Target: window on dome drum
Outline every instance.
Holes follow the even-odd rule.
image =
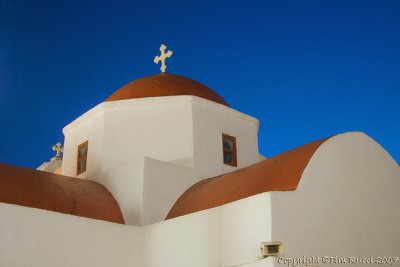
[[[85,172],[87,167],[87,163],[88,145],[88,141],[86,141],[78,146],[77,165],[77,175],[78,175]]]
[[[236,139],[235,137],[224,134],[222,134],[223,148],[223,158],[224,164],[232,166],[237,167],[237,154],[236,143]]]

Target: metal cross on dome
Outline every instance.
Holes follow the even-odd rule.
[[[170,58],[172,56],[173,52],[174,51],[168,50],[170,51],[165,52],[166,48],[166,45],[162,44],[160,47],[161,55],[154,58],[154,63],[158,64],[161,60],[161,66],[160,70],[163,72],[165,72],[166,68],[166,63],[165,65],[166,58]]]
[[[62,145],[59,141],[57,144],[52,147],[53,151],[56,151],[56,157],[61,157],[61,153],[63,152],[63,148],[60,146]]]

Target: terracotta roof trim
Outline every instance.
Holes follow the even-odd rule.
[[[0,202],[41,209],[63,213],[78,216],[124,224],[124,219],[118,203],[109,191],[102,185],[94,181],[86,180],[54,174],[0,163]]]
[[[272,191],[291,191],[296,190],[302,175],[310,160],[317,150],[328,138],[326,138],[302,146],[254,164],[245,168],[223,175],[203,180],[193,185],[182,194],[170,210],[166,218],[169,219],[199,211],[216,207],[242,199],[250,196]]]

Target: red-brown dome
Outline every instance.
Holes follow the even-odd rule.
[[[129,99],[138,98],[167,96],[190,95],[201,97],[227,106],[230,106],[225,100],[210,88],[194,80],[180,75],[162,73],[160,74],[148,76],[138,79],[127,84],[115,92],[105,100],[106,102],[111,101]]]

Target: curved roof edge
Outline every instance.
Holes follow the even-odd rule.
[[[195,184],[188,189],[180,196],[167,215],[166,220],[196,212],[220,206],[234,201],[265,192],[274,191],[292,191],[296,189],[299,183],[304,170],[315,152],[329,138],[325,138],[302,146],[254,164],[245,168],[223,175],[203,180]]]
[[[124,224],[124,219],[118,203],[109,191],[102,185],[93,181],[64,176],[0,163],[0,202],[41,209],[73,215],[117,223]]]

